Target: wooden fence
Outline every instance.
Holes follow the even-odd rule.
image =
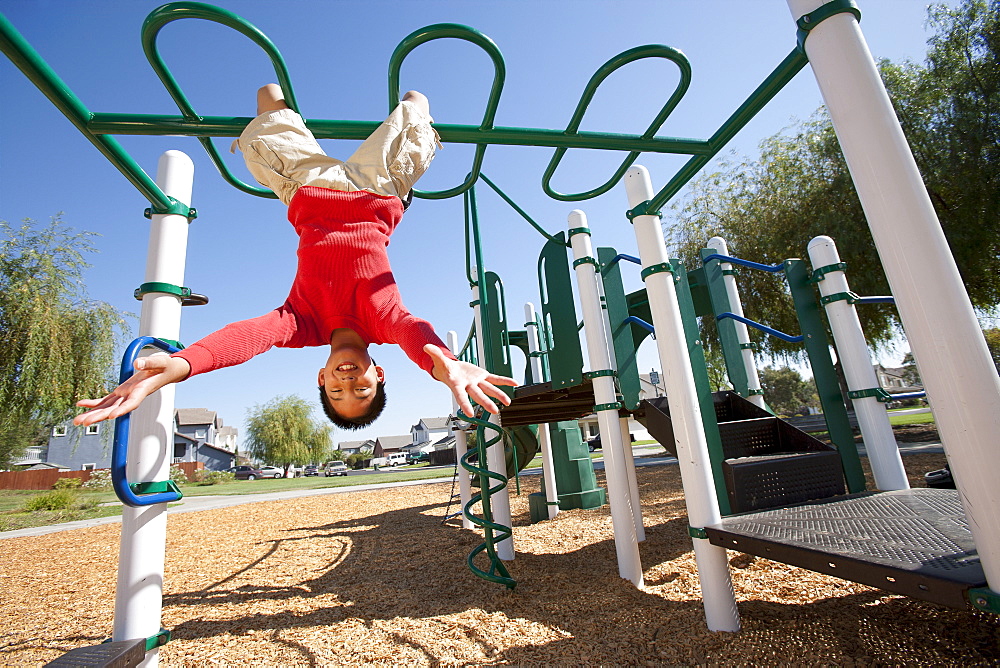
[[[52,469],[0,472],[0,489],[9,490],[50,490],[59,478],[78,478],[84,483],[90,479],[92,471],[73,471]],[[185,462],[177,464],[191,480],[196,470],[204,469],[204,464],[200,462]]]

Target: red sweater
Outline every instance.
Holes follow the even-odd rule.
[[[451,359],[455,358],[427,322],[412,315],[404,307],[390,267],[386,249],[392,232],[401,219],[403,208],[400,199],[363,192],[346,192],[316,187],[302,186],[289,203],[288,217],[300,238],[297,273],[289,294],[283,305],[263,316],[230,324],[173,355],[189,361],[192,375],[242,363],[274,346],[291,348],[328,345],[334,328],[351,328],[368,344],[396,343],[418,366],[431,373],[433,361],[422,349],[428,343],[439,346]]]

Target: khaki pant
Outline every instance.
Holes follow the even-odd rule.
[[[287,205],[299,187],[305,185],[350,192],[363,190],[377,194],[405,198],[429,165],[439,144],[438,133],[429,125],[434,121],[410,102],[401,102],[381,125],[370,135],[346,162],[327,156],[297,113],[289,109],[266,112],[252,120],[234,143],[243,153],[248,169],[259,183],[271,189]]]

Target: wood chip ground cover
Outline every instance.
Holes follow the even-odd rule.
[[[443,521],[451,488],[446,484],[308,497],[171,516],[168,525],[163,621],[174,637],[159,653],[165,666],[244,665],[321,666],[378,664],[447,666],[498,665],[995,665],[1000,661],[1000,622],[989,615],[945,608],[747,555],[729,553],[743,628],[737,635],[706,630],[676,465],[638,469],[647,535],[641,549],[646,584],[640,590],[618,577],[608,508],[566,511],[550,522],[529,524],[527,493],[537,490],[537,476],[522,480],[522,497],[512,496],[518,557],[510,569],[519,582],[515,593],[471,576],[465,565],[466,554],[480,541],[474,533]],[[111,634],[120,525],[115,524],[0,542],[0,665],[39,666],[75,647],[96,644]],[[914,486],[922,486],[922,472],[944,465],[943,455],[919,454],[904,458]]]

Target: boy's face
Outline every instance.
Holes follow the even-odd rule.
[[[366,414],[375,396],[378,382],[384,381],[384,370],[373,363],[366,350],[353,347],[346,347],[332,350],[325,366],[319,370],[318,383],[325,391],[336,413],[345,419],[355,419]]]

